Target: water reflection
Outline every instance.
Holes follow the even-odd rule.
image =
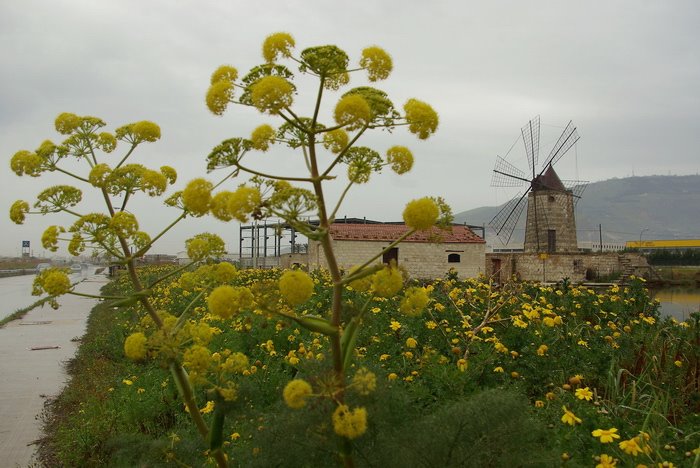
[[[661,316],[671,316],[680,321],[686,320],[692,312],[700,312],[700,288],[696,287],[678,286],[664,287],[650,291],[652,298],[657,299],[661,304],[660,310]]]

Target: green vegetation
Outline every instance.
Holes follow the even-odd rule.
[[[432,299],[423,316],[409,317],[397,312],[400,297],[376,298],[370,304],[371,321],[362,330],[353,350],[355,361],[349,373],[348,402],[365,408],[370,416],[366,433],[353,441],[358,466],[555,466],[567,459],[566,466],[596,466],[595,458],[607,455],[618,460],[618,466],[672,462],[677,466],[696,466],[700,457],[700,315],[685,323],[661,319],[638,279],[626,288],[613,287],[602,293],[566,284],[559,289],[524,283],[507,285],[496,291],[484,280],[457,281],[446,279],[427,285]],[[144,313],[136,308],[113,309],[101,304],[93,313],[79,353],[70,367],[71,383],[55,403],[46,431],[52,435],[41,450],[49,466],[200,466],[208,453],[183,412],[171,376],[156,360],[139,363],[124,358],[123,339],[143,324]],[[240,315],[227,322],[208,314],[201,299],[196,312],[218,331],[211,344],[212,349],[244,350],[251,362],[237,379],[238,400],[225,406],[227,416],[222,428],[223,446],[233,466],[330,466],[338,461],[332,442],[337,440],[327,418],[329,401],[314,396],[301,411],[284,406],[282,392],[290,378],[307,378],[321,394],[332,376],[323,370],[332,353],[328,336],[311,332],[270,314]],[[325,310],[331,301],[330,278],[324,274],[313,276],[316,283],[313,299],[303,307],[309,311]],[[161,306],[178,303],[186,277],[174,277],[155,290]],[[280,271],[241,271],[232,285],[255,284],[279,277]],[[195,397],[207,422],[214,420],[216,407],[211,393],[201,389]],[[377,377],[370,392],[360,392],[362,368]],[[130,288],[123,278],[110,284],[105,294],[123,294]],[[591,433],[613,429],[620,438],[605,444]],[[363,294],[347,289],[347,304],[359,301]],[[567,424],[563,407],[577,417]],[[166,267],[151,267],[150,271],[162,274]],[[489,325],[478,328],[490,316]]]

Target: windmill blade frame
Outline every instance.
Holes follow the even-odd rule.
[[[493,228],[497,236],[501,240],[504,245],[509,243],[517,223],[527,203],[526,197],[530,191],[530,187],[520,196],[516,196],[504,205],[489,223],[489,226]],[[507,234],[507,240],[503,241],[502,233]]]
[[[566,153],[580,138],[577,132],[577,127],[573,126],[573,121],[570,121],[560,136],[556,144],[552,149],[543,166],[542,172],[544,172],[548,166],[553,165],[566,154]]]
[[[530,169],[532,173],[532,177],[534,178],[539,156],[540,132],[540,116],[538,115],[521,128],[521,132],[523,139]]]
[[[521,170],[515,166],[499,156],[497,156],[496,163],[493,172],[491,184],[492,187],[521,187],[524,183],[528,183],[531,181],[526,178],[526,174]]]

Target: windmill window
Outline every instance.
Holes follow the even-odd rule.
[[[448,255],[448,263],[460,263],[461,261],[461,257],[459,254],[453,253]]]
[[[555,201],[555,197],[551,195],[548,196],[548,200],[549,202],[553,202]]]

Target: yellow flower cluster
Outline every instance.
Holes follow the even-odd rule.
[[[387,266],[373,275],[372,278],[372,290],[376,296],[388,298],[393,296],[399,292],[403,285],[403,278],[401,273],[396,267]]]
[[[43,161],[42,157],[35,153],[25,150],[21,150],[14,154],[10,162],[11,169],[17,176],[28,175],[34,177],[38,177],[41,172]]]
[[[334,412],[332,416],[333,427],[336,434],[349,439],[354,439],[364,434],[367,428],[367,414],[365,408],[359,407],[351,411],[347,405],[339,405]]]
[[[71,290],[71,283],[69,278],[65,271],[59,269],[51,268],[43,271],[36,276],[33,283],[32,295],[40,295],[43,291],[52,296],[56,296],[65,294]]]
[[[251,94],[251,100],[254,106],[261,112],[272,114],[276,114],[283,109],[292,105],[293,101],[294,86],[288,81],[281,77],[272,75],[261,78],[250,86]]]
[[[387,160],[391,166],[392,170],[398,174],[403,174],[411,170],[414,160],[413,156],[410,150],[403,146],[393,146],[387,150]]]
[[[360,60],[360,66],[364,68],[368,71],[368,77],[370,81],[374,81],[386,79],[393,69],[393,63],[390,55],[380,47],[373,46],[366,48],[362,51],[362,56]]]
[[[263,43],[262,50],[262,55],[266,62],[271,63],[275,62],[279,56],[288,57],[291,55],[291,51],[295,46],[295,42],[293,38],[289,33],[279,32],[280,33],[275,33],[268,36]]]
[[[124,351],[126,356],[130,359],[138,361],[142,360],[146,357],[147,351],[146,345],[147,341],[145,334],[141,332],[136,332],[127,337],[124,344]]]
[[[376,375],[367,369],[363,367],[358,370],[355,374],[352,379],[352,385],[357,391],[361,395],[368,395],[376,389]]]
[[[206,105],[211,112],[216,115],[222,115],[229,103],[233,100],[234,94],[234,85],[232,81],[222,80],[211,84],[206,95]]]
[[[213,188],[213,184],[205,179],[201,178],[197,178],[189,182],[182,193],[182,200],[185,207],[193,216],[202,216],[209,211],[211,200],[211,192]]]
[[[217,235],[209,233],[201,233],[186,241],[186,248],[189,258],[194,261],[199,261],[211,258],[219,258],[226,253],[224,241]]]
[[[208,297],[207,304],[212,314],[224,319],[228,319],[237,314],[243,309],[247,309],[252,307],[254,299],[250,290],[246,287],[235,287],[226,285],[222,285],[214,289]]]
[[[274,142],[275,132],[274,128],[266,124],[264,124],[254,129],[251,135],[251,140],[253,148],[262,151],[268,151],[270,144]]]
[[[323,143],[324,147],[333,153],[337,154],[347,147],[349,140],[348,134],[345,130],[341,129],[336,129],[325,133],[323,139]]]
[[[409,131],[417,135],[419,139],[426,139],[436,131],[438,126],[439,120],[437,114],[430,105],[421,101],[414,99],[409,99],[404,106],[405,118],[409,125]]]
[[[370,106],[364,98],[357,94],[347,94],[340,99],[336,105],[334,113],[335,122],[339,125],[344,125],[349,130],[355,130],[360,128],[371,121],[372,117],[372,112]]]
[[[407,316],[414,317],[421,314],[429,302],[429,295],[427,289],[423,287],[411,287],[406,289],[403,299],[401,301],[399,308],[400,312]]]
[[[26,215],[29,211],[29,204],[25,201],[21,200],[17,200],[11,205],[10,212],[10,219],[16,224],[23,224],[26,218]]]
[[[314,291],[314,282],[308,274],[300,270],[288,270],[283,273],[279,281],[279,289],[282,296],[288,303],[294,306],[304,303],[311,297]]]
[[[65,228],[58,226],[49,226],[42,235],[41,239],[42,245],[44,248],[53,252],[56,252],[58,248],[58,242],[60,234],[65,232]]]
[[[414,200],[408,203],[405,208],[403,214],[403,218],[406,225],[414,229],[423,230],[429,229],[435,225],[438,219],[440,213],[439,208],[435,201],[428,197]]]
[[[283,391],[283,397],[286,404],[293,409],[299,409],[305,406],[308,397],[312,395],[312,388],[310,384],[304,380],[300,379],[294,379],[286,385]]]

